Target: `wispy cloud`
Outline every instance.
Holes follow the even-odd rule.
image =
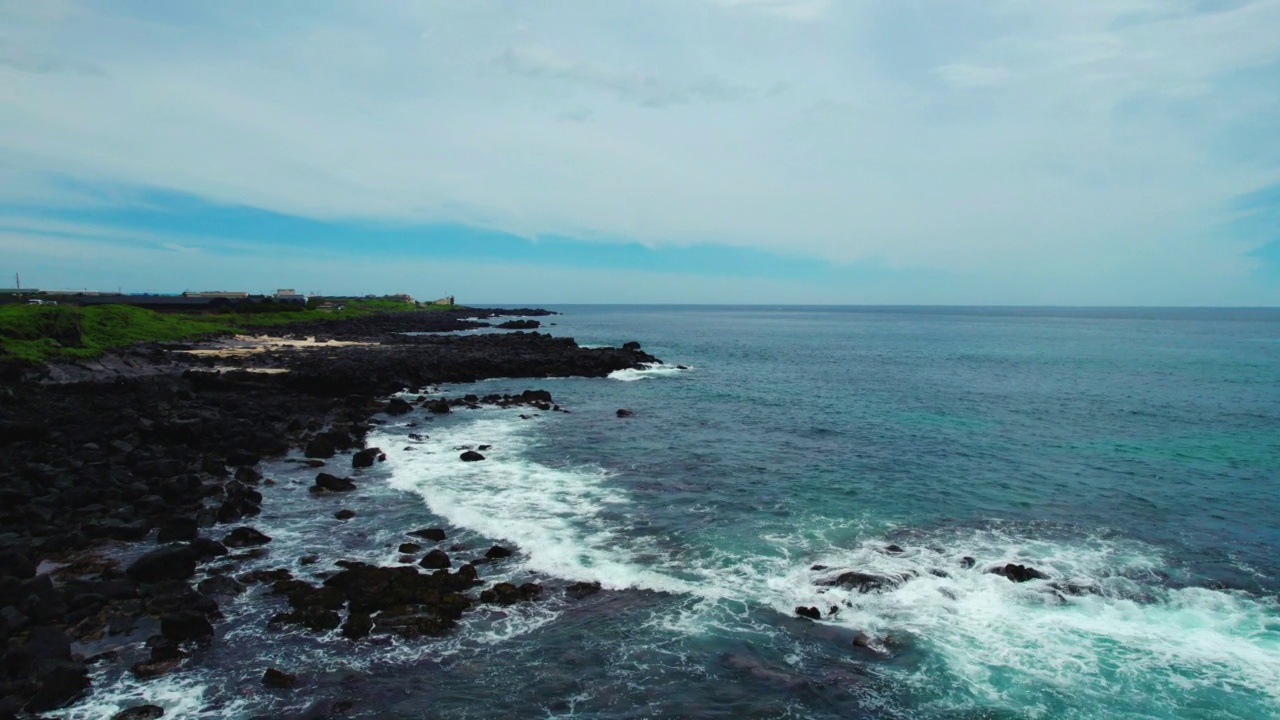
[[[936,73],[948,84],[961,89],[987,88],[1003,85],[1011,79],[1012,74],[1008,69],[998,66],[984,66],[964,64],[946,64],[935,69]]]
[[[652,108],[695,102],[725,102],[741,99],[750,92],[747,88],[730,83],[720,78],[706,76],[680,81],[667,80],[640,69],[623,69],[572,59],[543,45],[535,44],[509,45],[498,59],[500,66],[512,73],[523,76],[579,84],[588,89],[599,89],[611,92],[624,99]]]
[[[710,0],[723,8],[746,10],[783,18],[806,21],[815,19],[826,13],[830,5],[830,0]]]
[[[1233,200],[1280,180],[1280,0],[1201,3],[1155,0],[839,3],[818,0],[586,1],[507,5],[426,1],[381,4],[339,0],[292,12],[273,4],[0,2],[0,95],[0,204],[49,210],[116,202],[83,188],[153,188],[320,221],[410,225],[465,223],[528,238],[551,235],[664,248],[709,244],[815,258],[842,268],[868,264],[946,272],[952,299],[963,302],[999,285],[1014,299],[1049,287],[1086,302],[1122,285],[1153,302],[1178,300],[1190,286],[1206,296],[1279,298],[1280,289],[1252,278],[1260,238],[1235,230]]]

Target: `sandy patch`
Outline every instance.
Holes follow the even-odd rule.
[[[238,335],[232,338],[208,342],[207,347],[182,351],[192,355],[218,357],[242,357],[264,352],[270,350],[275,351],[295,349],[325,348],[379,345],[375,342],[349,341],[332,340],[325,342],[317,342],[314,336],[299,340],[269,336],[256,336]]]

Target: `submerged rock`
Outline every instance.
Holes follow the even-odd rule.
[[[1037,579],[1048,580],[1050,576],[1034,568],[1019,564],[1010,563],[1000,567],[996,567],[988,570],[989,573],[1003,576],[1012,581],[1017,583],[1021,583]]]
[[[280,689],[285,689],[292,688],[297,682],[297,676],[274,668],[269,668],[264,673],[262,679],[262,684],[266,687]]]
[[[179,643],[192,640],[202,640],[214,636],[214,630],[208,619],[203,613],[192,610],[184,610],[163,616],[161,620],[161,633],[166,640],[175,643]]]
[[[352,459],[352,467],[358,469],[372,467],[376,461],[381,462],[386,460],[386,456],[380,448],[374,447],[361,450],[353,454]]]
[[[311,492],[315,493],[328,492],[348,492],[356,489],[355,483],[349,478],[340,478],[327,473],[321,473],[316,476],[315,485],[311,488]]]
[[[822,615],[821,611],[816,607],[796,606],[795,611],[796,615],[814,620],[818,620],[821,619]]]
[[[581,599],[600,592],[602,585],[598,582],[578,582],[568,586],[565,591],[567,596],[577,599]]]
[[[895,588],[902,583],[899,579],[852,571],[847,571],[833,578],[820,579],[814,582],[818,586],[838,586],[853,589],[863,593]]]
[[[439,528],[425,528],[407,533],[408,535],[438,542],[446,539],[446,534],[444,530]]]
[[[460,459],[465,462],[473,462],[485,460],[485,456],[473,450],[467,450],[460,455]]]
[[[440,550],[436,549],[429,552],[419,563],[422,567],[429,569],[441,569],[451,567],[451,561],[448,555]]]
[[[413,410],[412,405],[401,398],[397,397],[391,399],[384,409],[385,414],[395,416],[407,414]]]
[[[111,720],[157,720],[165,715],[165,710],[160,706],[148,704],[134,707],[121,711],[113,716]]]
[[[195,574],[196,556],[190,546],[184,545],[159,549],[143,555],[132,563],[126,570],[129,577],[138,583],[150,583],[171,580],[184,580]]]
[[[226,547],[233,548],[239,548],[257,546],[271,542],[272,538],[254,528],[245,526],[236,528],[224,538],[223,543]]]
[[[499,559],[509,557],[513,555],[513,551],[502,546],[494,545],[486,552],[485,557],[489,559]]]

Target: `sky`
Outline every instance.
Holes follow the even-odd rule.
[[[459,302],[1128,305],[1280,305],[1280,0],[401,0],[149,1],[0,0],[0,288],[20,272],[27,287],[165,292],[202,289],[455,295]]]

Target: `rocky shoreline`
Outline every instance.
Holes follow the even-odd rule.
[[[477,311],[400,313],[283,327],[275,344],[240,353],[223,352],[226,342],[140,346],[102,360],[25,375],[0,387],[0,639],[5,647],[0,685],[0,719],[55,711],[90,693],[89,668],[96,663],[131,662],[132,673],[142,679],[173,671],[215,636],[220,604],[252,583],[271,583],[273,593],[287,597],[290,609],[272,620],[322,631],[337,629],[354,640],[376,632],[413,636],[443,634],[476,603],[508,604],[537,598],[539,585],[484,587],[476,566],[512,553],[499,545],[470,560],[458,561],[434,547],[413,565],[382,567],[326,557],[337,569],[316,586],[284,570],[237,575],[237,558],[253,557],[270,539],[250,526],[272,484],[261,472],[261,462],[300,450],[314,466],[333,463],[316,477],[315,494],[342,494],[355,486],[340,469],[344,462],[357,469],[378,462],[382,452],[364,443],[379,414],[430,416],[484,404],[525,407],[530,414],[560,410],[548,392],[531,390],[514,396],[439,398],[397,396],[401,391],[500,377],[602,376],[660,361],[630,342],[623,348],[581,348],[572,340],[525,332],[461,335],[432,334],[476,326]],[[156,546],[123,567],[93,551],[108,541]],[[114,636],[122,647],[85,657],[74,649]],[[276,688],[291,685],[288,673],[271,667],[262,682]],[[120,717],[158,717],[159,708],[141,707]],[[408,541],[400,548],[410,560],[426,548]],[[418,530],[423,540],[444,540],[442,529]],[[521,309],[485,315],[546,315],[546,311]]]

